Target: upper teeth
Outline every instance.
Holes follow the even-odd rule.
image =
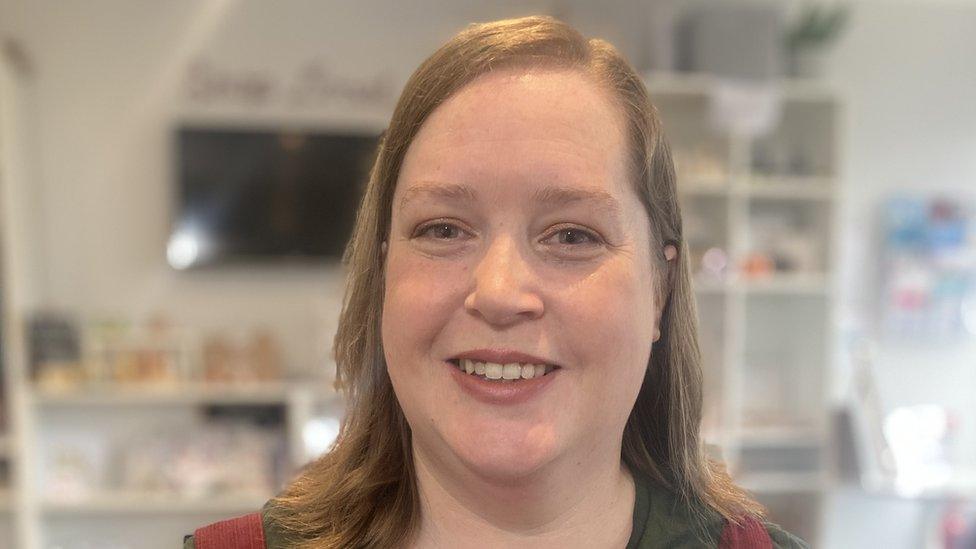
[[[530,379],[534,377],[540,377],[551,371],[552,367],[544,364],[532,364],[512,363],[504,364],[488,362],[482,362],[469,359],[460,359],[459,364],[459,368],[469,374],[483,375],[489,379],[504,379],[508,380],[523,379]]]

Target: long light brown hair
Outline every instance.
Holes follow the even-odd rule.
[[[385,278],[382,246],[390,231],[392,199],[404,155],[424,121],[443,101],[478,76],[503,67],[575,68],[604,87],[626,115],[634,188],[648,212],[660,297],[665,302],[660,323],[661,338],[655,343],[642,386],[623,432],[622,460],[632,471],[673,492],[695,517],[718,514],[731,521],[761,514],[761,508],[731,481],[721,465],[706,458],[699,435],[702,404],[702,381],[694,299],[676,192],[673,162],[656,110],[641,79],[611,44],[598,39],[587,39],[571,27],[551,17],[529,17],[469,26],[442,46],[417,69],[406,84],[381,143],[344,258],[349,278],[334,345],[338,387],[346,393],[348,409],[339,437],[330,452],[308,466],[275,502],[275,521],[298,547],[397,547],[409,541],[418,527],[420,508],[411,447],[411,433],[387,373],[380,334]],[[679,249],[678,260],[667,262],[662,253],[667,243]]]

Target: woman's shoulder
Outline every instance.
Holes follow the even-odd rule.
[[[259,536],[264,540],[265,549],[282,549],[287,547],[284,535],[277,523],[275,518],[277,511],[272,500],[268,500],[259,512],[234,518],[209,525],[206,527],[213,527],[217,525],[225,525],[237,535],[253,539]],[[194,535],[186,535],[184,539],[183,549],[196,549],[196,540]]]
[[[780,549],[809,549],[809,545],[799,538],[782,529],[779,525],[757,518],[753,518],[734,524],[726,523],[723,527],[718,545],[718,549],[750,549],[757,548]]]
[[[658,486],[648,479],[635,476],[636,493],[634,513],[634,530],[628,549],[700,549],[703,545],[703,538],[713,540],[715,546],[719,548],[727,522],[716,513],[706,510],[697,512],[682,504],[672,492]],[[274,506],[274,500],[270,500],[260,510],[260,528],[267,549],[282,549],[289,546],[275,518],[282,510]],[[808,544],[771,522],[762,521],[758,524],[768,534],[772,549],[810,549]],[[187,536],[184,541],[183,549],[196,549],[194,536]],[[731,544],[731,547],[754,547],[747,542],[743,544]]]
[[[747,536],[744,544],[728,543],[729,532],[725,532],[728,522],[717,513],[707,509],[694,509],[685,504],[672,492],[643,477],[635,477],[636,491],[634,518],[634,534],[628,549],[697,549],[709,545],[716,547],[752,547]],[[769,535],[772,549],[810,549],[808,544],[771,522],[758,521],[752,526]],[[740,534],[748,534],[748,530],[739,530]]]
[[[764,524],[772,542],[773,549],[810,549],[810,545],[798,537],[784,530],[774,523],[766,522]]]

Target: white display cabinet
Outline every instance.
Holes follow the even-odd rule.
[[[102,386],[65,391],[29,389],[26,409],[35,441],[34,463],[27,464],[33,481],[27,486],[35,505],[22,510],[37,527],[35,538],[29,541],[36,547],[109,546],[166,549],[203,524],[256,511],[315,453],[302,435],[323,416],[333,415],[337,426],[343,404],[322,379],[227,385],[188,382],[164,387]],[[231,476],[219,481],[222,470]],[[266,427],[256,427],[265,418]],[[201,480],[195,488],[194,475]]]
[[[645,80],[671,143],[677,171],[685,234],[695,279],[705,384],[703,436],[724,457],[736,479],[768,507],[773,520],[818,546],[826,488],[830,485],[828,381],[834,352],[836,248],[834,232],[841,146],[839,132],[843,106],[835,91],[813,82],[772,81],[760,92],[779,99],[779,118],[768,132],[752,137],[716,124],[717,98],[731,84],[708,75],[648,74]]]

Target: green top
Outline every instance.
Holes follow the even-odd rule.
[[[688,512],[669,491],[662,489],[640,475],[635,475],[635,498],[632,533],[626,549],[700,549],[704,545],[694,527]],[[284,536],[273,520],[270,502],[261,510],[267,549],[287,549]],[[771,538],[774,549],[810,549],[805,542],[781,529],[768,521],[765,525]],[[724,523],[720,516],[713,513],[705,526],[705,534],[711,538],[713,544],[717,545]],[[184,542],[184,549],[194,549],[193,536],[188,536]]]
[[[702,533],[695,525],[687,507],[680,503],[675,495],[657,485],[642,475],[634,475],[636,492],[634,508],[632,533],[626,549],[699,549],[706,545],[700,537],[706,537],[711,540],[710,546],[717,546],[725,522],[718,513],[710,512]],[[764,523],[771,540],[774,549],[810,549],[805,542],[783,530],[776,524]]]

